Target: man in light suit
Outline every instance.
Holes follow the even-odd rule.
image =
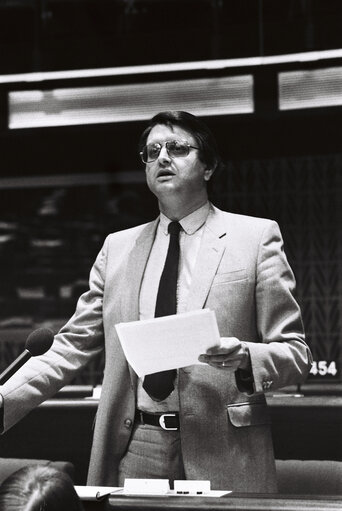
[[[219,162],[214,139],[206,126],[195,117],[185,112],[163,112],[154,117],[142,135],[140,145],[142,159],[145,163],[147,184],[159,200],[160,216],[153,222],[109,235],[90,273],[89,290],[80,297],[75,314],[56,336],[52,348],[44,355],[33,358],[0,389],[3,399],[4,431],[10,427],[29,411],[69,382],[92,356],[105,349],[106,358],[101,397],[97,413],[88,483],[96,485],[121,485],[126,477],[184,479],[210,479],[213,488],[247,492],[276,492],[276,477],[269,417],[264,392],[304,381],[309,371],[311,362],[310,351],[305,343],[300,311],[294,296],[295,280],[284,253],[282,238],[277,224],[269,220],[221,212],[208,202],[206,186]],[[168,227],[171,221],[180,223],[177,293],[177,314],[206,307],[215,311],[221,339],[221,348],[213,348],[198,358],[203,364],[179,368],[172,381],[171,391],[162,398],[154,396],[128,365],[116,333],[115,324],[154,317],[159,283],[168,251],[169,239]]]

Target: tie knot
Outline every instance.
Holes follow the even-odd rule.
[[[168,227],[168,231],[170,234],[171,235],[178,235],[181,229],[181,224],[180,226],[179,222],[173,221],[169,223]]]

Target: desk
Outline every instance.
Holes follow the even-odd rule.
[[[188,497],[111,497],[101,502],[84,502],[85,511],[233,511],[341,511],[342,507],[342,498],[335,496],[318,496],[314,498],[311,496],[290,496],[254,494],[232,494],[222,498]]]
[[[272,433],[275,455],[276,459],[293,459],[342,460],[342,396],[314,396],[294,397],[276,396],[266,396],[272,420]]]

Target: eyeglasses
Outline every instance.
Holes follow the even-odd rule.
[[[154,161],[158,158],[162,148],[165,145],[167,153],[170,158],[181,157],[186,157],[190,153],[190,148],[197,149],[199,147],[191,146],[187,141],[175,140],[170,140],[162,144],[158,142],[146,145],[140,153],[140,156],[143,163],[149,163]]]

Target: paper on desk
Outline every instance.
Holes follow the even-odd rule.
[[[95,486],[79,486],[74,486],[75,490],[79,497],[83,500],[89,500],[93,501],[100,500],[104,497],[110,494],[113,494],[117,492],[121,492],[122,494],[123,487],[117,487]]]
[[[196,311],[139,321],[117,324],[116,329],[127,360],[133,369],[140,378],[148,374],[166,370],[179,368],[194,364],[200,364],[197,357],[209,348],[220,345],[220,337],[214,311],[207,309],[202,309]]]

